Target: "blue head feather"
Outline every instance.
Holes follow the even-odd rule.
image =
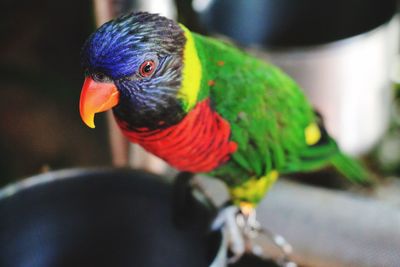
[[[139,65],[145,54],[178,54],[182,53],[183,44],[182,31],[176,23],[163,17],[153,14],[142,12],[137,13],[130,13],[104,24],[95,32],[89,37],[82,50],[82,65],[90,71],[101,71],[108,74],[111,78],[116,79],[132,75],[134,71],[133,67]]]
[[[162,120],[164,127],[178,122],[183,116],[181,104],[176,97],[181,84],[182,58],[184,45],[186,41],[182,30],[177,23],[163,17],[153,14],[141,12],[133,13],[122,16],[103,25],[88,38],[82,50],[82,64],[88,75],[100,73],[116,84],[120,92],[120,103],[114,110],[114,114],[133,128],[144,127],[157,128]],[[151,78],[144,78],[139,75],[138,70],[141,64],[148,59],[157,63],[156,70]]]

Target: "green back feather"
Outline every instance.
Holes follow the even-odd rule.
[[[266,175],[273,170],[284,173],[314,170],[332,164],[342,173],[352,180],[357,181],[365,177],[366,172],[357,162],[341,153],[336,144],[329,136],[323,136],[318,144],[310,146],[305,141],[305,129],[312,123],[318,123],[319,119],[297,84],[289,77],[276,67],[249,55],[229,44],[210,38],[194,34],[194,39],[203,70],[203,75],[198,101],[210,97],[214,109],[231,124],[232,140],[238,144],[238,149],[229,162],[216,170],[212,174],[222,179],[230,186],[240,185],[251,177],[260,177]],[[321,132],[326,133],[321,127]]]

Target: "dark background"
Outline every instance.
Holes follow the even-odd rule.
[[[111,161],[106,134],[105,116],[96,117],[96,131],[85,127],[81,121],[78,108],[80,91],[83,79],[79,58],[80,49],[85,39],[95,28],[91,1],[81,1],[77,0],[63,1],[42,0],[38,1],[24,0],[20,1],[1,0],[0,8],[3,12],[0,18],[0,100],[0,186],[13,179],[37,173],[48,168],[60,168],[74,166],[105,165]]]

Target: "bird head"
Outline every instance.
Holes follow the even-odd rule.
[[[141,12],[127,14],[104,24],[91,35],[83,46],[81,57],[82,65],[85,71],[85,79],[80,98],[80,112],[82,120],[90,127],[94,129],[94,114],[112,109],[117,119],[125,123],[126,127],[137,128],[144,128],[154,129],[175,124],[181,120],[185,114],[181,100],[177,96],[182,83],[183,53],[186,40],[184,31],[178,23],[158,15]]]

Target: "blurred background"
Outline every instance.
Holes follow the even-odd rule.
[[[369,157],[374,167],[394,174],[400,167],[400,150],[398,126],[399,119],[394,117],[398,111],[392,104],[393,97],[397,93],[392,90],[393,81],[398,74],[394,72],[398,49],[397,2],[393,0],[335,1],[328,4],[310,0],[293,1],[221,0],[131,1],[116,0],[80,1],[19,1],[3,0],[0,5],[5,12],[1,18],[2,40],[0,44],[0,96],[2,100],[0,116],[0,184],[46,170],[76,166],[111,165],[111,156],[107,134],[106,116],[96,116],[96,131],[82,125],[78,111],[79,95],[83,78],[79,60],[80,49],[85,39],[96,27],[95,2],[99,6],[106,4],[111,11],[109,17],[129,9],[155,11],[179,20],[198,32],[228,38],[282,67],[302,85],[313,103],[324,116],[329,130],[336,137],[343,148],[350,153]],[[97,16],[98,24],[107,19],[100,12]]]
[[[0,68],[0,97],[2,101],[0,116],[0,185],[22,177],[40,172],[49,168],[54,169],[76,166],[101,165],[109,164],[110,156],[104,123],[105,117],[98,119],[98,131],[91,131],[81,124],[78,107],[80,90],[83,77],[79,59],[80,48],[86,38],[95,27],[93,12],[93,4],[89,1],[32,1],[26,0],[18,1],[6,0],[0,2],[0,8],[4,11],[1,17]]]
[[[392,82],[398,74],[394,72],[398,49],[398,22],[394,17],[397,11],[397,2],[393,0],[367,0],[335,1],[327,3],[311,0],[293,1],[221,0],[131,1],[116,0],[80,1],[19,1],[3,0],[0,4],[1,9],[5,11],[1,17],[0,68],[0,95],[2,102],[0,116],[0,184],[46,170],[76,166],[111,165],[111,156],[107,134],[106,116],[96,116],[96,131],[82,125],[78,112],[78,101],[83,77],[79,59],[80,49],[85,39],[96,27],[95,2],[99,6],[107,4],[112,11],[110,17],[125,10],[135,9],[155,11],[179,20],[198,32],[228,38],[282,67],[302,85],[318,110],[323,113],[329,130],[339,141],[342,147],[350,153],[369,157],[375,168],[395,174],[400,167],[399,121],[396,106],[392,104],[393,95]],[[107,18],[97,17],[99,23]]]
[[[332,197],[332,203],[340,203],[356,211],[371,206],[371,220],[375,227],[376,212],[389,207],[397,208],[381,214],[382,218],[400,218],[398,215],[400,184],[400,119],[399,17],[398,12],[399,0],[342,0],[330,1],[308,0],[98,0],[91,1],[1,0],[0,6],[3,13],[0,19],[1,38],[0,47],[0,139],[0,186],[25,177],[55,169],[92,166],[125,165],[130,160],[131,165],[141,166],[141,160],[146,156],[136,148],[130,152],[105,115],[96,116],[96,130],[89,129],[81,122],[78,106],[83,77],[80,65],[80,48],[87,37],[99,25],[123,11],[134,9],[156,12],[180,21],[194,31],[232,41],[260,57],[278,65],[298,81],[313,104],[323,116],[329,132],[338,140],[341,147],[349,153],[363,158],[380,179],[381,185],[372,195],[376,198],[386,200],[384,207],[363,201],[355,204],[339,194],[307,188],[292,189],[291,185],[278,186],[271,195],[272,200],[290,196],[265,207],[285,215],[282,211],[291,205],[299,205],[299,214],[309,219],[307,212],[301,212],[302,202],[289,197],[298,194],[309,197],[307,204]],[[341,210],[334,213],[326,210],[318,211],[326,217],[325,233],[331,231],[332,235],[327,238],[320,236],[320,240],[334,239],[334,229],[342,219],[345,223],[354,219],[354,213],[347,214]],[[312,224],[304,223],[310,229],[292,235],[304,240],[310,237],[315,229]],[[379,228],[376,235],[394,236],[392,226]],[[160,172],[162,163],[152,160],[146,162],[147,168]],[[304,180],[321,184],[321,173],[314,176],[307,175]],[[290,225],[282,215],[275,222],[277,226]],[[346,214],[337,221],[331,220],[334,214]],[[328,173],[324,173],[324,186],[328,186]],[[304,205],[313,210],[321,209],[321,204],[317,207]],[[317,251],[320,246],[310,244]],[[384,248],[381,243],[377,243],[377,247]],[[360,244],[366,243],[364,239],[360,239]],[[274,228],[274,221],[268,223]],[[393,206],[385,206],[388,201]],[[389,247],[393,243],[384,243]]]

